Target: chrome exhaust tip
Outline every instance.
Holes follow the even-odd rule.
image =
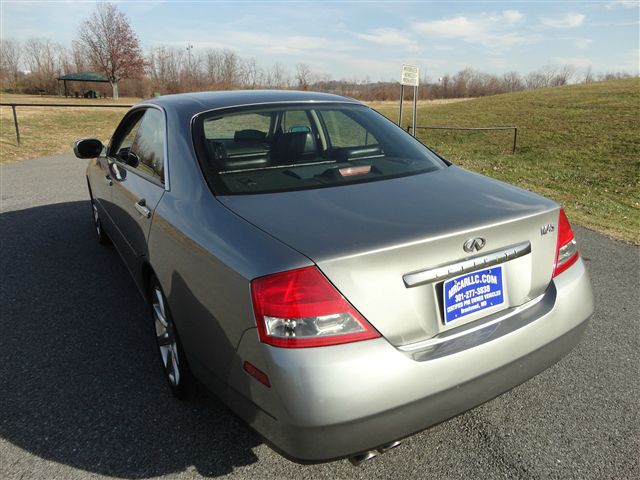
[[[353,466],[359,466],[363,463],[370,460],[378,455],[378,450],[372,450],[350,457],[349,460]]]
[[[377,449],[380,454],[382,454],[400,445],[402,441],[394,441]]]
[[[350,457],[349,460],[354,466],[359,466],[375,457],[384,453],[400,445],[402,441],[395,441],[388,444],[382,446],[375,450],[370,450],[366,452]]]

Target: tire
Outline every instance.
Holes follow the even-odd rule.
[[[107,245],[111,244],[111,241],[104,229],[101,222],[97,206],[92,196],[90,200],[93,216],[94,228],[96,232],[97,238],[99,243],[103,245]]]
[[[176,329],[170,311],[166,298],[156,278],[152,276],[149,292],[149,302],[159,355],[164,374],[173,395],[182,400],[192,399],[196,393],[196,383],[191,373]]]

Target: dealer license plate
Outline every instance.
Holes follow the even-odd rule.
[[[490,308],[505,304],[502,266],[498,266],[462,275],[445,282],[443,288],[444,320],[446,325],[465,317]]]

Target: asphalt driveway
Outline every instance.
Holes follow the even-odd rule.
[[[253,432],[211,396],[203,394],[191,404],[173,400],[163,378],[146,309],[115,249],[98,245],[93,230],[84,173],[86,162],[64,155],[1,166],[0,271],[0,478],[68,479],[101,478],[198,478],[205,477],[262,478],[574,478],[579,479],[640,478],[640,336],[639,291],[640,249],[581,228],[576,228],[579,246],[589,268],[596,297],[596,312],[581,344],[560,363],[521,386],[480,407],[406,440],[400,447],[356,469],[347,461],[305,467],[289,462],[270,450]]]

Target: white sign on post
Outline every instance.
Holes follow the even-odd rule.
[[[419,67],[414,65],[402,65],[401,78],[401,85],[411,86],[416,87],[419,85]]]
[[[417,99],[419,80],[419,67],[414,65],[402,65],[401,76],[400,108],[399,113],[398,126],[402,125],[403,104],[404,96],[404,86],[413,86],[413,129],[412,133],[415,138],[416,134]],[[407,127],[407,131],[409,131],[409,127]]]

